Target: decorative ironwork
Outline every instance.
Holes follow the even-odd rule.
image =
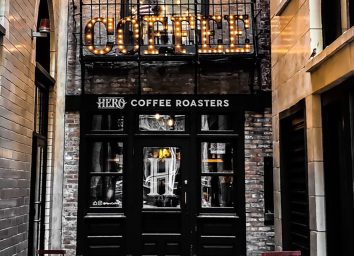
[[[80,15],[80,32],[73,35],[79,34],[80,46],[80,56],[82,67],[82,94],[235,94],[251,94],[257,92],[261,87],[261,81],[260,56],[258,52],[258,34],[257,29],[260,17],[259,13],[255,13],[255,1],[251,0],[80,0],[80,11],[74,15]]]
[[[178,56],[182,57],[201,55],[236,55],[245,54],[250,55],[255,54],[256,48],[254,28],[253,2],[242,0],[81,0],[81,36],[82,56]]]

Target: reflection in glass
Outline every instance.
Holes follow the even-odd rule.
[[[123,173],[123,142],[93,142],[92,147],[92,153],[91,164],[92,162],[91,172],[110,172]]]
[[[157,113],[158,114],[152,115],[139,115],[139,130],[142,131],[185,131],[185,115],[161,115]]]
[[[233,196],[233,176],[201,176],[201,202],[202,208],[213,207],[233,207],[234,203]]]
[[[206,142],[201,142],[201,163],[202,173],[234,173],[234,150],[231,143]]]
[[[96,207],[117,207],[122,208],[123,180],[123,176],[92,176],[90,183],[90,190],[91,206]]]
[[[204,131],[219,131],[232,130],[231,117],[232,116],[226,115],[201,115],[201,130]]]
[[[92,116],[91,130],[112,130],[123,131],[124,125],[124,116],[115,114],[96,114]]]
[[[179,174],[181,155],[180,148],[176,147],[143,147],[143,161],[144,165],[143,174],[143,207],[146,208],[169,207],[179,207],[180,203],[180,197],[179,195],[180,191],[178,186],[179,182],[180,172]]]

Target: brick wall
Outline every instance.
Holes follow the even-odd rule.
[[[253,256],[260,255],[261,252],[272,250],[274,249],[274,231],[273,226],[264,226],[264,163],[263,161],[264,157],[272,157],[272,134],[271,111],[267,109],[264,113],[246,112],[245,117],[245,189],[246,211],[246,219],[247,255]]]
[[[7,29],[6,34],[1,40],[0,87],[0,252],[0,256],[15,255],[27,255],[28,222],[31,160],[34,105],[34,66],[31,61],[32,53],[31,29],[34,23],[35,1],[12,0],[10,1],[1,1],[0,23]]]
[[[63,203],[63,207],[62,220],[63,224],[62,233],[62,241],[63,249],[67,250],[67,256],[74,256],[76,253],[76,236],[77,222],[78,184],[79,162],[79,149],[80,127],[80,117],[79,113],[65,113],[65,151],[64,160]]]

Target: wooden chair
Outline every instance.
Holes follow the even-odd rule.
[[[268,252],[262,253],[262,256],[301,256],[301,251],[277,251],[273,252]]]
[[[42,255],[60,255],[65,256],[66,251],[64,250],[37,250],[37,255],[41,256]]]

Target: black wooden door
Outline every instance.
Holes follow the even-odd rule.
[[[309,205],[307,180],[306,139],[305,135],[306,131],[305,114],[303,106],[301,102],[299,105],[288,113],[281,117],[281,129],[280,133],[281,139],[281,157],[282,207],[283,246],[283,250],[301,250],[302,255],[307,256],[310,254],[310,239],[309,216]]]
[[[129,201],[136,202],[130,209],[129,217],[134,219],[134,225],[129,228],[133,230],[134,239],[130,240],[135,244],[128,245],[135,255],[190,255],[190,213],[189,207],[190,201],[188,197],[190,185],[190,169],[188,163],[190,163],[188,141],[184,139],[168,136],[160,139],[152,138],[139,139],[134,148],[134,170],[131,174],[133,177],[129,180],[135,180],[135,192],[127,195]]]
[[[245,255],[244,149],[242,140],[239,140],[240,131],[236,128],[236,124],[222,129],[211,125],[212,118],[204,119],[193,112],[190,120],[200,119],[200,123],[194,121],[189,127],[186,119],[186,128],[181,129],[176,126],[174,130],[162,131],[149,130],[145,127],[151,123],[142,123],[146,130],[138,130],[136,116],[132,113],[126,116],[128,126],[113,127],[96,125],[90,128],[82,139],[80,147],[80,170],[78,226],[78,255],[105,256],[111,255],[140,256],[144,255],[185,256],[200,256],[209,255],[214,256]],[[122,117],[95,115],[99,125],[110,119],[112,124],[117,123]],[[85,127],[90,127],[92,118],[83,118]],[[178,124],[185,123],[177,119]],[[224,123],[219,120],[218,125]]]
[[[129,185],[132,189],[128,192],[127,200],[133,202],[129,210],[128,217],[134,220],[129,228],[131,234],[127,250],[134,255],[179,255],[183,256],[194,255],[242,255],[243,231],[242,222],[238,214],[239,200],[243,195],[238,188],[239,179],[236,170],[236,158],[237,144],[235,138],[200,138],[199,142],[192,144],[190,138],[186,137],[161,136],[139,139],[134,148],[134,169],[129,180],[137,182]]]
[[[33,137],[33,148],[32,165],[31,188],[31,197],[30,220],[29,226],[30,228],[29,242],[30,248],[29,255],[35,255],[35,251],[44,247],[44,233],[45,201],[46,189],[45,185],[46,179],[46,151],[46,139],[36,133]]]

